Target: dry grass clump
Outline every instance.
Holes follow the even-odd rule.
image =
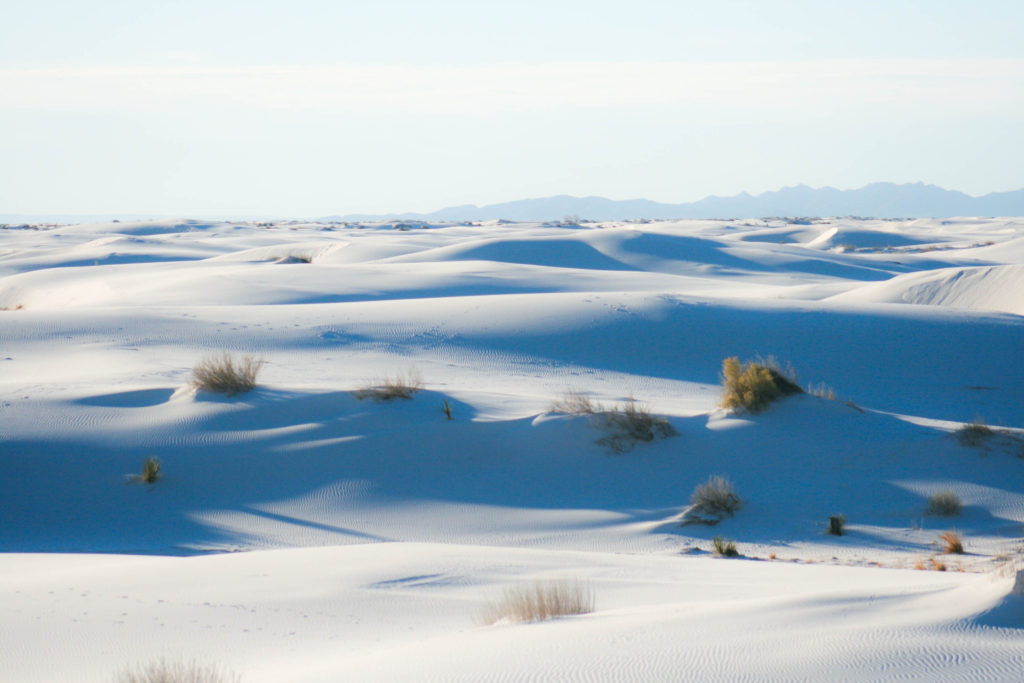
[[[549,581],[536,581],[529,584],[507,588],[500,599],[485,606],[480,616],[482,623],[489,624],[504,622],[537,622],[561,616],[586,614],[594,611],[595,599],[592,589],[578,580],[551,580]]]
[[[625,452],[638,442],[651,442],[657,437],[667,438],[678,434],[666,418],[652,415],[646,407],[631,400],[620,406],[617,406],[600,414],[601,426],[608,434],[597,441],[617,453]]]
[[[955,516],[960,514],[962,510],[962,500],[950,489],[946,489],[937,492],[927,498],[926,514],[937,516]]]
[[[790,371],[783,371],[772,358],[760,359],[741,364],[736,356],[724,359],[722,367],[722,380],[723,384],[722,407],[729,409],[757,413],[762,411],[773,401],[788,395],[803,393],[803,389],[798,386]]]
[[[203,360],[194,367],[192,385],[197,389],[215,393],[221,393],[230,396],[247,392],[256,387],[256,378],[265,361],[249,356],[236,360],[228,353],[224,353],[218,356],[211,356]]]
[[[386,377],[377,383],[364,386],[354,392],[355,397],[360,400],[371,399],[380,402],[390,401],[396,399],[411,399],[413,395],[422,390],[424,386],[422,377],[418,370],[412,369],[403,374],[398,374],[392,377]]]
[[[697,521],[709,524],[715,524],[724,518],[733,516],[742,506],[742,500],[737,494],[731,481],[722,475],[713,475],[706,481],[695,488],[690,498],[691,508],[687,511],[684,524]]]
[[[155,483],[161,476],[161,461],[156,456],[150,456],[144,462],[141,474],[130,475],[129,479],[136,482],[150,484]]]
[[[983,445],[986,441],[994,435],[994,431],[981,419],[977,419],[972,422],[964,426],[955,432],[955,436],[961,445],[966,446],[975,447]]]
[[[733,541],[726,539],[721,536],[715,536],[712,540],[713,547],[715,555],[722,557],[738,557],[739,553],[735,544]]]
[[[587,395],[574,390],[567,390],[562,397],[550,403],[550,411],[573,416],[588,416],[592,418],[592,424],[608,434],[596,442],[615,452],[622,453],[628,451],[638,442],[649,442],[658,437],[665,438],[679,434],[666,418],[653,415],[646,406],[632,398],[621,404],[610,408],[592,399]]]
[[[170,661],[162,658],[153,662],[138,665],[123,672],[115,679],[115,683],[241,683],[241,678],[238,674],[222,669],[215,665],[204,665],[194,662]]]
[[[939,535],[939,540],[942,545],[944,554],[964,554],[963,538],[955,531],[946,531]]]
[[[550,411],[574,416],[591,415],[601,412],[605,409],[599,403],[592,401],[588,395],[575,390],[567,390],[562,397],[553,401],[549,408]]]

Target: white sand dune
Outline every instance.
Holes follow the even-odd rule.
[[[1024,223],[1018,219],[830,221],[678,221],[562,226],[514,223],[419,225],[261,224],[161,221],[0,230],[0,596],[0,680],[107,681],[123,666],[164,656],[220,662],[254,681],[415,680],[1020,680],[1024,602],[1012,591],[1024,541]],[[585,580],[597,596],[596,612],[543,624],[482,626],[475,619],[485,601],[510,585],[559,576]],[[828,384],[841,400],[795,395],[754,416],[719,409],[722,358],[760,355],[791,363],[803,384]],[[679,432],[614,453],[594,419],[551,412],[551,403],[570,388],[610,405],[638,398]],[[227,351],[265,358],[257,389],[231,398],[189,389],[191,367],[206,355]],[[693,488],[714,474],[728,475],[745,501],[739,513],[715,526],[679,524]],[[421,373],[426,388],[408,401],[358,400],[352,390],[411,369]],[[954,490],[965,509],[952,519],[925,514],[930,494]],[[971,446],[960,442],[954,430],[978,418],[1001,428]],[[128,481],[149,455],[161,458],[163,477],[151,486]],[[954,528],[966,539],[966,555],[941,555],[938,534]],[[712,558],[712,537],[733,538],[746,559]],[[830,515],[849,519],[843,537],[824,533]]]

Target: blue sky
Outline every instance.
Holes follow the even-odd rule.
[[[850,188],[876,181],[924,181],[976,194],[1024,187],[1018,150],[1024,146],[1024,2],[862,2],[734,1],[535,2],[250,0],[92,2],[5,0],[0,33],[0,213],[117,213],[312,216],[353,212],[426,211],[454,204],[480,204],[563,193],[680,202],[802,183]]]

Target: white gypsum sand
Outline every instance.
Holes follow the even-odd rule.
[[[1018,680],[1023,666],[1024,597],[1012,594],[1024,520],[1024,219],[608,222],[574,227],[540,224],[253,224],[174,221],[10,228],[0,231],[0,562],[0,679],[16,681],[108,681],[133,664],[158,660],[210,662],[239,673],[245,681],[426,680],[877,680],[881,679]],[[804,386],[824,383],[838,400],[805,394],[785,398],[755,416],[718,408],[723,358],[788,361]],[[539,624],[481,626],[475,617],[507,587],[561,579],[583,582],[595,594],[595,611]],[[622,454],[605,446],[610,421],[549,410],[568,391],[583,393],[605,409],[636,401],[679,433],[626,440]],[[229,397],[190,386],[194,365],[224,353],[264,360],[254,390]],[[680,523],[694,489],[714,474],[729,477],[744,505],[714,526]],[[419,373],[425,387],[408,399],[360,400],[355,391]],[[927,514],[929,496],[945,489],[960,497],[963,512],[953,518]],[[972,446],[955,437],[955,430],[980,418],[993,428]],[[963,536],[965,555],[942,555],[938,535],[951,529]],[[713,558],[715,536],[735,541],[741,559]],[[150,485],[135,479],[148,457],[160,458],[160,477]],[[842,536],[828,535],[830,515],[847,517]]]

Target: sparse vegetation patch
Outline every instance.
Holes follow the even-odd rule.
[[[741,363],[735,356],[723,360],[722,372],[723,392],[721,406],[727,409],[756,413],[763,411],[771,402],[788,395],[803,393],[803,389],[797,385],[791,372],[786,372],[771,358]]]
[[[575,416],[591,416],[593,425],[607,434],[596,441],[616,453],[628,452],[637,442],[649,442],[659,437],[664,438],[677,435],[677,431],[666,418],[654,415],[642,404],[631,398],[624,403],[610,408],[575,390],[569,390],[559,399],[553,401],[550,407],[550,411]]]
[[[657,437],[665,438],[679,434],[665,418],[652,415],[647,408],[631,400],[622,405],[601,413],[602,428],[609,433],[597,441],[618,454],[627,451],[639,442],[651,442]]]
[[[978,419],[965,425],[955,432],[955,436],[961,445],[971,447],[978,447],[983,445],[994,435],[994,431],[982,420]]]
[[[722,557],[738,557],[739,553],[735,544],[732,540],[725,539],[721,536],[717,536],[712,539],[713,548],[715,555]]]
[[[385,402],[397,399],[410,399],[424,387],[422,377],[418,371],[414,369],[403,374],[399,374],[392,377],[387,377],[377,383],[367,385],[353,392],[358,400],[372,399],[379,402]]]
[[[203,360],[194,367],[192,385],[197,389],[215,393],[222,393],[229,396],[247,392],[255,388],[257,375],[264,364],[263,360],[248,356],[236,361],[229,353],[224,353],[218,356],[212,356]]]
[[[586,614],[594,611],[595,599],[592,589],[578,580],[553,580],[551,581],[539,581],[506,589],[500,599],[487,604],[481,614],[481,621],[486,624],[492,624],[500,622],[537,622],[561,616]]]
[[[926,514],[937,516],[955,516],[960,514],[962,510],[962,501],[950,488],[937,492],[928,497],[926,510]]]

